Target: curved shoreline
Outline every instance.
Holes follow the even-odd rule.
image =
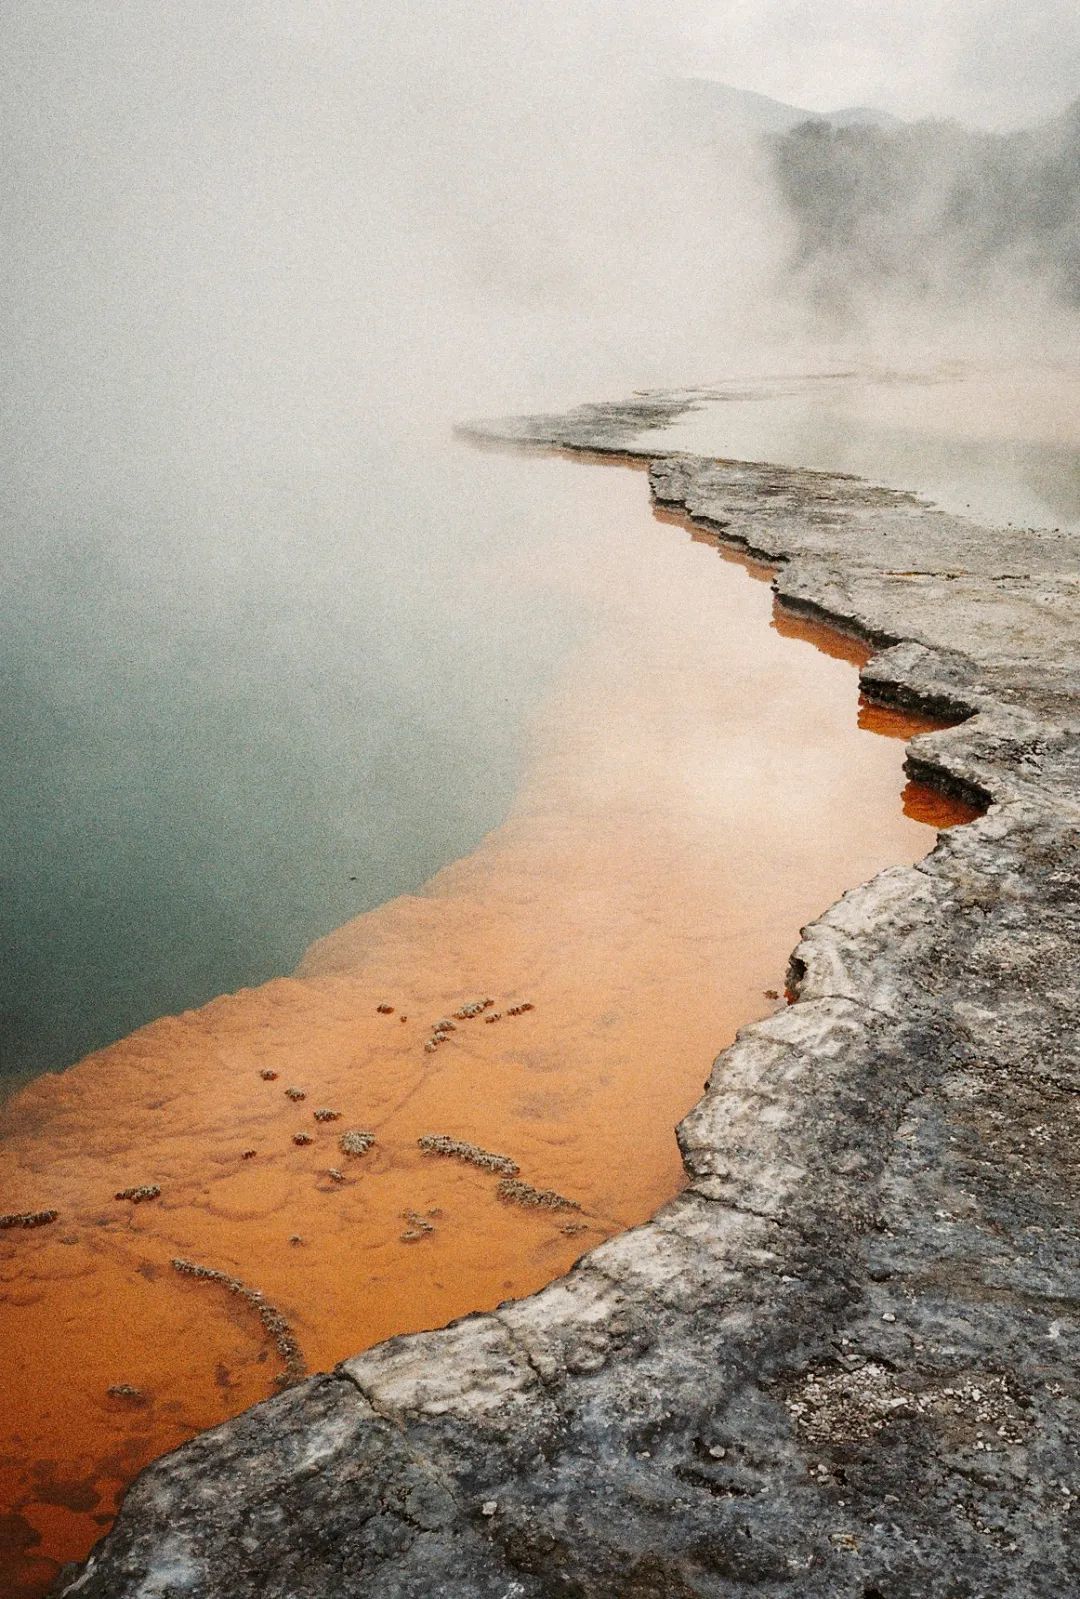
[[[791,962],[799,1003],[741,1031],[678,1132],[690,1186],[647,1224],[607,1242],[533,1298],[380,1346],[202,1436],[148,1469],[129,1493],[115,1528],[64,1592],[113,1598],[162,1594],[726,1595],[762,1591],[806,1595],[1065,1593],[1078,1576],[1066,1524],[1076,1468],[1075,1229],[1065,1176],[1077,1150],[1076,1089],[1080,1075],[1070,984],[1080,917],[1080,748],[1075,541],[1066,536],[990,531],[850,478],[632,449],[634,435],[692,403],[648,399],[477,429],[487,439],[647,457],[655,499],[775,566],[778,597],[878,645],[861,681],[876,700],[967,714],[963,725],[915,739],[909,758],[921,773],[994,801],[988,816],[942,839],[924,863],[880,873],[807,928]]]

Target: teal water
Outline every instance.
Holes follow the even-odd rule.
[[[45,514],[30,496],[10,508],[0,728],[5,756],[0,1073],[7,1082],[66,1065],[151,1019],[290,970],[311,940],[392,895],[417,886],[501,819],[513,794],[526,715],[585,619],[549,571],[567,569],[578,518],[538,461],[483,453],[446,437],[369,445],[348,482],[267,485],[261,496],[218,494],[103,512],[101,494]]]
[[[350,454],[339,448],[305,465],[298,449],[274,471],[270,450],[235,478],[204,454],[189,485],[180,458],[117,473],[115,462],[87,462],[84,494],[69,467],[59,477],[65,493],[41,493],[28,470],[9,478],[0,730],[6,765],[0,920],[0,1084],[66,1065],[147,1021],[291,970],[311,941],[396,894],[416,888],[503,819],[513,794],[530,710],[591,618],[573,575],[606,474],[556,474],[542,457],[484,452],[448,436],[382,432]],[[865,376],[780,380],[717,392],[655,439],[657,446],[846,471],[928,493],[950,509],[1019,525],[1080,525],[1080,452],[1068,437],[1076,384],[1036,375],[1006,382],[965,373],[927,379]]]

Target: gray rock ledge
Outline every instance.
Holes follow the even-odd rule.
[[[986,817],[944,836],[920,866],[882,872],[805,930],[790,967],[799,1003],[745,1030],[716,1063],[705,1096],[679,1129],[688,1187],[646,1225],[606,1243],[534,1298],[378,1347],[198,1438],[145,1471],[130,1490],[114,1530],[57,1591],[87,1599],[421,1599],[680,1599],[783,1596],[787,1599],[1059,1599],[1080,1592],[1078,1347],[1076,950],[1080,941],[1080,617],[1076,539],[1056,533],[989,530],[853,478],[635,449],[635,436],[677,417],[692,397],[646,395],[627,403],[474,428],[478,437],[647,456],[655,499],[778,566],[775,588],[784,604],[857,632],[879,648],[862,680],[874,698],[967,717],[962,725],[913,740],[908,763],[916,774],[991,803]]]

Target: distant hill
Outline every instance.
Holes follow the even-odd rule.
[[[901,120],[890,113],[863,106],[850,107],[824,113],[790,105],[757,92],[740,89],[705,77],[670,79],[666,88],[671,103],[687,115],[735,126],[741,129],[770,134],[783,134],[806,122],[826,123],[834,127],[869,126],[890,129],[902,126]]]
[[[856,106],[820,115],[819,120],[825,120],[837,127],[870,126],[885,129],[896,129],[905,125],[902,119],[890,113],[870,107]]]
[[[910,298],[965,305],[977,294],[995,293],[1021,308],[1034,290],[1046,291],[1070,306],[1080,308],[1080,104],[1079,100],[1060,115],[1035,126],[1004,134],[967,129],[954,120],[927,120],[887,128],[814,119],[767,134],[777,187],[797,230],[792,267],[821,310],[843,317],[861,303],[873,304],[884,289],[897,289]]]

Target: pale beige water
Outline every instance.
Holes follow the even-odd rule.
[[[1080,528],[1080,372],[1068,367],[987,367],[951,362],[932,368],[889,370],[863,367],[808,376],[796,374],[723,383],[701,395],[698,408],[666,429],[634,441],[669,449],[860,475],[895,488],[917,491],[952,512],[995,525]]]

